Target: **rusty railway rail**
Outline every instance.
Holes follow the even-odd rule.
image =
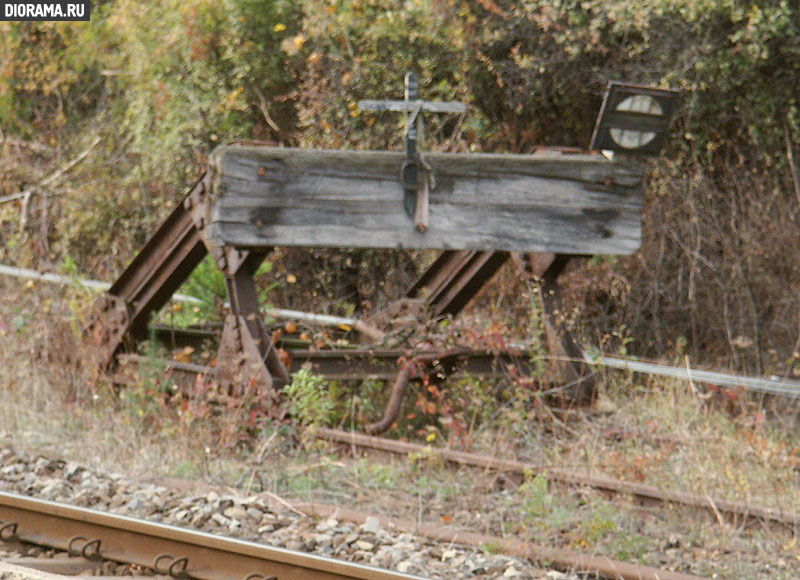
[[[312,432],[317,438],[357,447],[404,455],[430,452],[444,460],[454,464],[523,475],[527,473],[542,473],[553,483],[578,487],[590,487],[610,496],[627,495],[643,506],[670,504],[684,506],[690,509],[707,511],[716,517],[722,516],[732,521],[749,525],[771,523],[782,525],[794,530],[800,529],[800,512],[769,508],[684,492],[661,490],[653,486],[588,475],[559,468],[544,468],[533,464],[483,455],[446,449],[434,449],[422,445],[333,429],[318,428]]]
[[[359,579],[364,580],[422,580],[418,577],[291,551],[96,511],[0,492],[0,543],[31,544],[63,550],[72,556],[68,558],[16,558],[4,561],[38,570],[59,574],[80,575],[97,569],[101,560],[141,566],[163,576],[188,579],[307,580]],[[555,549],[511,538],[499,538],[438,525],[395,519],[380,518],[386,527],[423,536],[435,541],[477,546],[492,545],[506,553],[569,571],[576,571],[611,580],[700,580],[694,575],[625,562],[597,555],[586,555],[562,549]],[[294,508],[313,517],[334,517],[358,524],[366,522],[367,514],[320,503],[294,504]]]
[[[391,396],[381,419],[365,428],[368,433],[378,434],[388,430],[395,420],[410,382],[414,380],[426,378],[437,383],[450,376],[491,377],[505,377],[514,372],[524,376],[532,372],[534,354],[527,351],[513,350],[494,351],[454,348],[443,351],[383,349],[323,350],[297,349],[288,350],[287,375],[307,366],[315,373],[333,380],[373,379],[394,380]],[[143,365],[169,370],[178,387],[187,394],[192,394],[198,374],[220,383],[221,374],[219,368],[165,360],[153,360],[146,356],[121,354],[116,357],[121,367],[113,378],[117,384],[123,385],[135,382],[138,371]]]
[[[393,380],[398,374],[398,361],[424,355],[430,355],[432,351],[395,349],[366,348],[368,349],[335,350],[287,349],[291,362],[288,370],[293,373],[308,364],[312,371],[331,380],[346,380],[370,378],[384,380]],[[524,350],[508,350],[502,351],[474,350],[464,352],[459,359],[455,376],[466,375],[481,377],[505,377],[512,366],[522,372],[533,371],[532,353]],[[216,377],[217,371],[215,367],[167,360],[154,360],[144,355],[122,354],[118,358],[122,366],[115,379],[122,383],[129,382],[133,377],[131,366],[150,364],[160,365],[177,373],[202,374],[212,378]],[[193,334],[183,335],[178,329],[171,331],[177,344],[188,345],[193,343]],[[208,331],[199,331],[196,336],[209,337]]]
[[[254,543],[96,511],[17,495],[0,492],[0,538],[4,541],[16,541],[44,546],[81,554],[88,559],[96,558],[145,567],[175,578],[210,580],[419,580],[420,577]]]
[[[499,537],[456,529],[446,526],[399,519],[379,517],[383,526],[421,536],[440,542],[455,543],[479,547],[491,546],[504,553],[546,564],[551,567],[568,572],[577,572],[589,578],[598,578],[610,580],[702,580],[699,576],[677,571],[661,569],[617,560],[599,555],[588,555],[561,548],[553,548],[530,542],[526,542],[510,537]],[[315,502],[314,504],[295,504],[296,508],[307,514],[320,518],[334,516],[342,520],[362,524],[368,516],[364,513]]]
[[[394,349],[368,348],[344,350],[321,350],[291,348],[286,349],[291,359],[290,371],[294,372],[309,363],[312,371],[332,379],[378,378],[382,379],[393,378],[398,374],[398,359],[431,354],[435,351],[416,349]],[[465,350],[458,369],[459,373],[482,377],[497,377],[506,376],[510,366],[523,371],[534,371],[532,360],[536,355],[528,350],[510,350],[494,351],[482,349],[469,351]],[[181,369],[213,375],[215,371],[214,367],[199,365],[187,365],[165,360],[164,363],[170,368]],[[122,363],[135,362],[145,362],[151,358],[143,355],[125,354],[119,356]],[[190,340],[178,338],[179,344],[191,344]]]

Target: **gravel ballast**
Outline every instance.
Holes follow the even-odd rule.
[[[9,492],[177,526],[299,551],[307,552],[433,578],[506,578],[540,580],[572,580],[578,577],[551,570],[543,570],[520,558],[450,543],[441,543],[386,527],[376,518],[368,518],[360,525],[340,520],[334,516],[319,520],[308,516],[268,494],[246,496],[227,489],[206,489],[190,492],[146,482],[138,482],[120,475],[99,473],[88,467],[69,461],[30,456],[0,447],[0,489]]]

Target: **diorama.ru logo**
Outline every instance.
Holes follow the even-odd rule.
[[[74,2],[1,2],[0,20],[9,21],[88,21],[90,17],[90,4],[89,0]]]

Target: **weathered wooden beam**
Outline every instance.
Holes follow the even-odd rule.
[[[411,112],[418,108],[422,112],[448,113],[458,114],[467,112],[467,105],[462,103],[450,102],[436,102],[416,100],[361,100],[358,104],[359,109],[363,111],[376,111]]]
[[[404,155],[392,152],[294,149],[247,146],[219,147],[210,157],[207,183],[213,200],[209,216],[209,235],[215,243],[246,248],[261,248],[271,245],[391,248],[500,250],[581,254],[630,254],[638,248],[641,235],[641,166],[590,155],[563,155],[429,154],[425,156],[434,173],[436,186],[430,193],[429,230],[420,234],[403,208],[404,190],[398,178]]]

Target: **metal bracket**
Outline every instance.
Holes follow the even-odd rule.
[[[408,215],[412,218],[416,212],[417,200],[417,192],[419,188],[419,173],[418,169],[419,161],[417,146],[419,136],[418,125],[422,126],[422,118],[420,114],[422,107],[422,103],[417,103],[407,116],[405,128],[405,147],[406,159],[401,169],[402,181],[405,192],[404,206]],[[418,101],[418,80],[414,73],[408,72],[405,77],[405,102]]]
[[[257,290],[253,276],[266,256],[267,252],[250,252],[227,247],[221,249],[217,263],[225,275],[230,311],[226,318],[218,355],[218,378],[221,384],[226,385],[231,394],[239,395],[250,389],[255,389],[262,397],[266,397],[276,404],[279,397],[279,390],[290,381],[289,373],[279,356],[269,333],[262,320],[258,302]]]
[[[535,280],[541,297],[545,328],[549,351],[555,358],[555,368],[561,383],[569,387],[561,390],[556,398],[565,404],[576,405],[587,405],[592,403],[597,395],[594,373],[583,360],[583,349],[575,340],[566,325],[562,308],[561,291],[558,278],[572,257],[564,254],[540,253],[528,253],[525,257],[525,269]]]
[[[411,71],[405,74],[404,101],[391,101],[365,100],[359,101],[359,109],[374,111],[394,111],[406,113],[405,132],[405,159],[400,169],[400,182],[404,191],[404,208],[408,215],[414,220],[415,226],[420,232],[426,231],[428,226],[428,193],[436,187],[432,167],[423,160],[421,148],[424,141],[424,129],[423,112],[466,114],[467,105],[457,102],[432,102],[419,100],[419,84],[417,76]]]

